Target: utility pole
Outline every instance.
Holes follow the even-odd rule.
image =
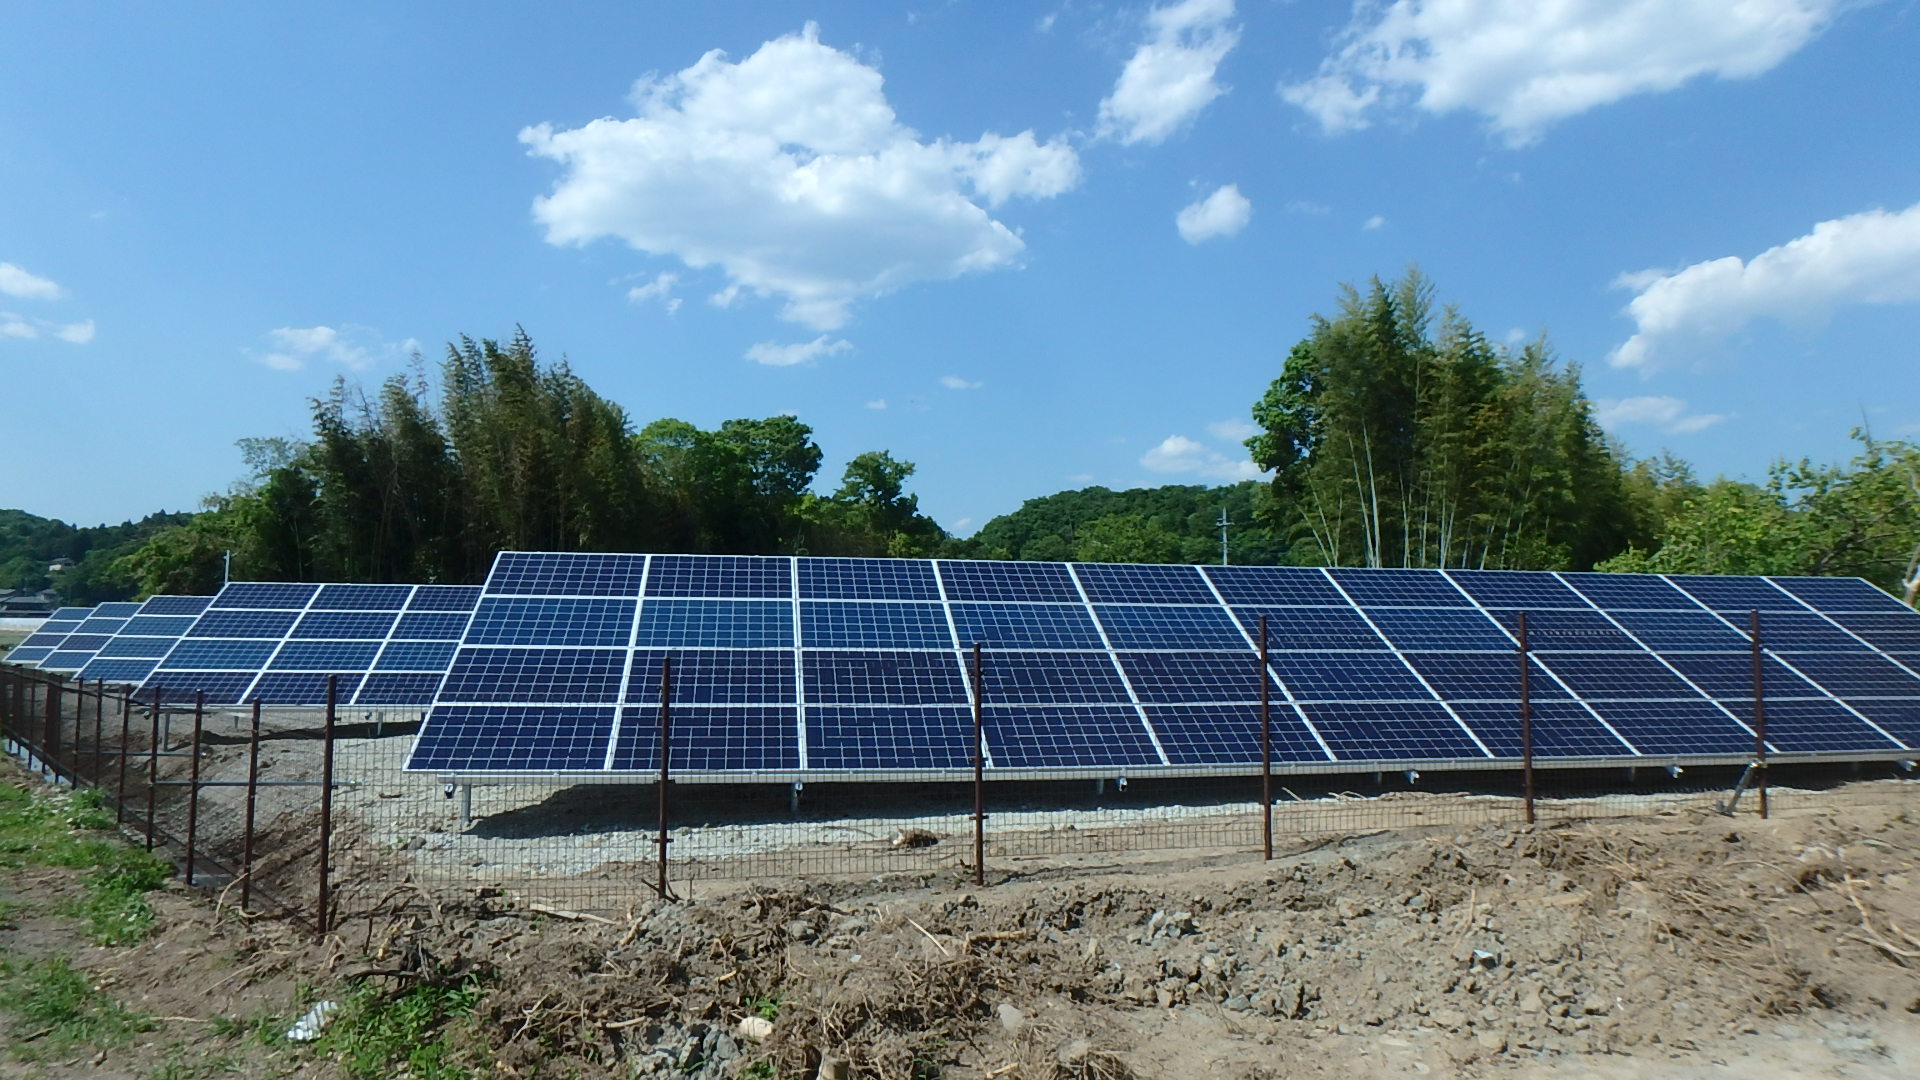
[[[232,551],[229,549],[224,551],[223,556],[223,588],[230,583],[230,571]]]
[[[1226,508],[1222,506],[1218,523],[1220,529],[1221,545],[1221,566],[1229,565],[1227,528],[1229,524],[1229,520]]]

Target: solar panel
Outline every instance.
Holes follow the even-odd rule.
[[[212,598],[168,595],[156,595],[139,604],[115,605],[116,610],[132,609],[117,632],[103,644],[77,675],[82,679],[132,685],[137,685],[149,677],[158,664],[187,632],[210,603]]]
[[[392,663],[447,667],[407,768],[459,775],[644,773],[656,769],[661,663],[671,660],[676,770],[716,779],[952,774],[971,765],[971,648],[983,648],[987,766],[998,775],[1242,770],[1257,760],[1258,703],[1263,681],[1275,716],[1276,759],[1292,769],[1334,764],[1392,766],[1510,760],[1520,754],[1516,617],[1527,614],[1536,757],[1561,763],[1742,759],[1753,751],[1751,650],[1745,612],[1761,609],[1768,706],[1779,706],[1776,753],[1854,757],[1911,753],[1920,734],[1920,618],[1861,582],[1521,572],[1105,565],[788,557],[502,553],[456,646],[381,640],[360,697],[381,678],[426,680],[427,672],[386,671]],[[547,717],[555,745],[534,747],[524,717]],[[1261,671],[1256,641],[1260,616],[1268,617],[1269,666]],[[340,649],[311,659],[360,661],[363,654]]]

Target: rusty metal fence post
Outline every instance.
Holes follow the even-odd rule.
[[[985,819],[984,758],[985,754],[983,700],[984,690],[982,647],[976,640],[972,650],[973,712],[974,820],[974,861],[973,874],[975,886],[984,886],[984,833]]]
[[[102,746],[104,701],[106,684],[104,680],[96,680],[94,694],[93,784],[100,788],[103,775],[103,751]]]
[[[240,907],[243,912],[249,909],[250,904],[259,756],[261,703],[257,698],[252,704],[251,729],[240,870],[241,880],[241,894]]]
[[[662,656],[660,679],[659,726],[659,774],[657,782],[657,862],[655,890],[662,899],[670,899],[668,877],[669,815],[670,811],[669,794],[671,746],[671,656]]]
[[[1259,618],[1259,650],[1256,677],[1259,687],[1262,774],[1261,785],[1263,858],[1269,861],[1273,859],[1272,804],[1272,729],[1268,672],[1270,660],[1267,616],[1263,613]]]
[[[318,907],[315,926],[322,937],[328,932],[330,924],[330,856],[332,825],[331,818],[332,808],[338,675],[329,675],[327,679],[326,706],[323,734],[321,829],[319,852],[319,876]]]
[[[201,748],[204,726],[204,691],[197,691],[195,698],[193,735],[189,755],[188,814],[184,879],[189,886],[195,884],[196,852],[200,785],[200,768]]]
[[[126,691],[120,698],[120,711],[121,731],[116,753],[117,780],[115,801],[116,825],[121,824],[124,820],[126,792],[128,752],[130,745],[130,733],[132,697],[130,691]]]
[[[1755,775],[1760,816],[1763,820],[1769,817],[1764,666],[1759,611],[1750,609],[1749,623],[1751,650],[1751,664],[1754,700],[1755,736]]]
[[[162,709],[163,694],[161,688],[156,686],[152,703],[149,710],[151,728],[150,732],[147,777],[145,828],[146,849],[152,851],[156,843],[156,811],[161,724],[160,716]]]
[[[1526,824],[1533,825],[1536,819],[1530,680],[1530,663],[1526,612],[1521,611],[1516,616],[1519,674],[1519,710],[1524,798],[1524,819]]]

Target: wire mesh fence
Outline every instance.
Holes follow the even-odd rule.
[[[1176,852],[1183,858],[1261,859],[1372,832],[1521,824],[1529,813],[1544,823],[1722,810],[1755,816],[1763,803],[1742,765],[1536,770],[1531,787],[1512,761],[1443,772],[1309,772],[1145,778],[986,780],[978,783],[906,773],[808,785],[668,782],[602,783],[563,780],[466,785],[403,769],[424,710],[208,708],[191,701],[139,702],[116,690],[0,666],[0,718],[10,755],[57,783],[96,789],[130,834],[174,859],[193,885],[218,892],[223,900],[320,929],[380,908],[397,892],[498,899],[524,908],[617,915],[660,889],[697,901],[708,883],[901,874],[960,887],[1065,868],[1131,863],[1139,853]],[[1904,762],[1772,765],[1768,772],[1767,809],[1776,814],[1862,803],[1914,804],[1920,785]]]

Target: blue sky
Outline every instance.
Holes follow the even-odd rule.
[[[1920,14],[1912,0],[1568,0],[1423,0],[1347,5],[1247,0],[1037,5],[926,0],[920,4],[780,3],[173,5],[10,3],[0,75],[0,369],[10,390],[0,504],[88,524],[192,505],[239,476],[235,438],[305,433],[308,399],[342,373],[369,386],[460,335],[503,338],[518,324],[641,422],[672,415],[709,428],[728,418],[793,412],[816,429],[829,490],[848,457],[876,448],[917,463],[922,508],[961,534],[1029,498],[1070,487],[1222,482],[1254,474],[1241,447],[1250,408],[1338,285],[1419,265],[1480,328],[1505,341],[1547,333],[1563,359],[1579,363],[1606,426],[1639,456],[1670,448],[1706,473],[1758,478],[1775,457],[1844,458],[1863,417],[1880,436],[1920,436]]]

